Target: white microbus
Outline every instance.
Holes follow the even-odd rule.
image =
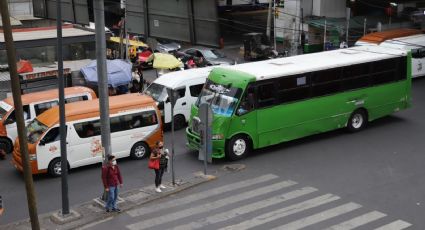
[[[203,68],[198,68],[180,71],[172,72],[162,75],[150,84],[144,93],[152,97],[158,103],[158,107],[161,111],[164,123],[169,125],[171,122],[171,104],[168,98],[167,87],[177,91],[179,95],[179,98],[176,102],[174,109],[175,129],[182,129],[188,121],[190,116],[191,105],[195,103],[212,68],[210,67],[205,67]]]
[[[138,94],[127,94],[109,97],[110,130],[111,134],[111,151],[118,158],[130,156],[136,159],[140,159],[148,155],[151,149],[155,146],[156,142],[163,140],[162,124],[160,118],[160,114],[155,102],[150,96]],[[93,100],[66,104],[65,109],[66,125],[67,157],[69,168],[73,168],[102,162],[103,158],[103,154],[101,140],[100,125],[99,99]],[[48,173],[54,176],[60,176],[61,170],[59,120],[59,108],[56,106],[43,113],[28,124],[27,129],[28,150],[32,174]],[[19,171],[22,171],[22,163],[18,139],[16,139],[12,162]]]
[[[356,46],[372,45],[377,46],[396,49],[407,51],[411,51],[412,55],[412,78],[416,77],[425,76],[425,33],[419,30],[407,29],[397,29],[395,30],[391,30],[380,32],[371,33],[364,36],[355,43]]]

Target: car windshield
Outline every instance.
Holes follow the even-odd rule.
[[[48,128],[48,127],[40,122],[36,119],[35,119],[30,123],[28,124],[27,129],[27,138],[28,142],[33,144],[37,141],[38,141],[41,136]]]
[[[228,117],[230,117],[235,109],[241,94],[242,90],[238,88],[231,87],[227,87],[213,82],[208,79],[202,90],[195,105],[198,107],[203,102],[210,103],[213,113],[218,115],[222,115]]]
[[[2,120],[7,113],[12,109],[12,106],[8,104],[5,102],[1,101],[0,104],[0,120]]]
[[[214,50],[205,50],[202,52],[205,58],[208,59],[215,59],[219,58],[218,54],[217,56],[215,52],[212,51]]]
[[[143,92],[146,94],[152,97],[155,101],[160,102],[165,101],[167,94],[166,87],[162,85],[154,83],[153,83],[148,86],[148,88]]]

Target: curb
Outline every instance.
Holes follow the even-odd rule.
[[[96,198],[91,201],[80,204],[72,207],[70,215],[65,217],[62,217],[59,211],[39,215],[40,227],[42,229],[56,229],[60,230],[71,229],[85,229],[97,223],[108,221],[120,213],[106,213],[100,203],[95,200],[100,198]],[[153,185],[147,186],[140,189],[135,189],[121,193],[120,195],[121,201],[119,206],[123,213],[124,212],[136,207],[171,195],[190,188],[218,178],[212,175],[205,175],[201,172],[195,172],[189,177],[176,182],[175,186],[172,186],[171,182],[166,183],[167,187],[162,193],[155,193]],[[31,229],[31,225],[29,219],[24,220],[2,226],[0,226],[0,229],[9,230],[22,230]]]

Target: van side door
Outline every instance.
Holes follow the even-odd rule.
[[[55,158],[60,157],[60,134],[59,127],[57,126],[52,128],[48,131],[46,133],[43,137],[38,143],[36,147],[37,161],[39,171],[40,170],[49,168],[48,167],[50,162]]]

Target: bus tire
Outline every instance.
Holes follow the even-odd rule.
[[[0,138],[0,149],[4,150],[6,154],[7,153],[11,153],[13,150],[13,145],[11,141],[7,138]]]
[[[179,114],[175,116],[174,117],[174,128],[175,130],[179,130],[185,127],[186,123],[185,118],[183,115]]]
[[[142,142],[137,142],[137,143],[133,145],[130,155],[132,159],[138,160],[142,159],[149,155],[150,151],[150,149],[146,143]]]
[[[49,164],[48,168],[48,172],[51,176],[56,177],[62,176],[61,175],[61,158],[54,158]],[[69,165],[68,163],[68,172],[69,170]]]
[[[228,142],[226,150],[226,156],[231,160],[238,160],[243,158],[247,156],[251,150],[251,142],[249,138],[245,135],[236,135],[231,138]]]
[[[357,109],[351,114],[347,124],[347,127],[348,131],[352,132],[356,132],[362,130],[366,125],[368,120],[366,111],[363,109]]]

